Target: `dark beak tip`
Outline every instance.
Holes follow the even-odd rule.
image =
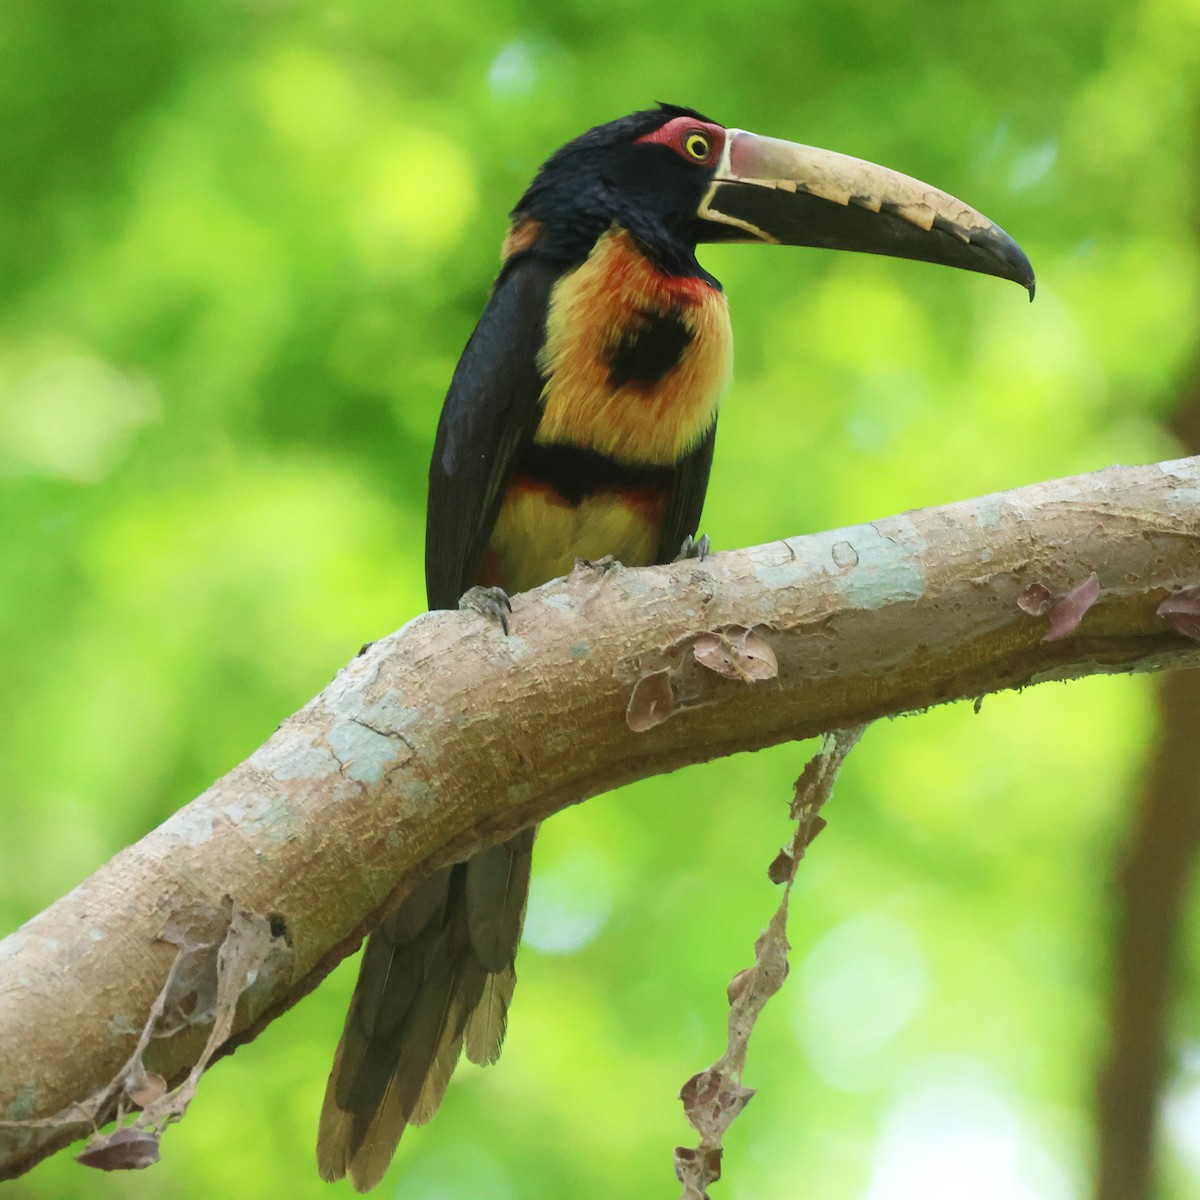
[[[1015,262],[1016,272],[1013,277],[1015,281],[1021,284],[1028,291],[1030,302],[1035,298],[1036,288],[1036,279],[1032,266],[1023,251],[1013,242],[1013,248],[1016,252],[1017,257]]]
[[[1015,281],[1019,283],[1027,290],[1029,297],[1029,301],[1032,303],[1035,297],[1036,289],[1036,280],[1034,275],[1032,269],[1028,269],[1018,277],[1015,277]]]
[[[972,244],[985,251],[1002,269],[989,271],[987,267],[982,268],[985,272],[997,274],[1019,284],[1028,291],[1031,303],[1034,298],[1036,289],[1036,278],[1028,257],[1014,239],[997,226],[993,226],[983,234],[972,239]]]
[[[1034,301],[1036,290],[1036,280],[1033,272],[1026,261],[1023,265],[1023,269],[1019,268],[1007,276],[1021,286],[1028,292],[1030,302]]]

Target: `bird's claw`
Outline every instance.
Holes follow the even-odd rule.
[[[711,552],[711,543],[709,538],[706,534],[701,534],[696,540],[690,535],[686,536],[677,555],[673,561],[677,563],[693,559],[700,562],[704,561]]]
[[[512,604],[506,592],[500,587],[475,586],[463,594],[459,601],[459,611],[473,611],[499,625],[506,636],[509,632],[508,616],[512,611]]]

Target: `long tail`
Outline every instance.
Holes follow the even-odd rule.
[[[493,1063],[499,1056],[516,978],[514,964],[527,902],[534,829],[530,829],[467,860],[443,869],[420,885],[370,937],[326,1091],[318,1133],[318,1163],[322,1177],[331,1182],[348,1174],[357,1190],[367,1192],[382,1179],[406,1126],[428,1122],[440,1104],[465,1042],[468,1058],[481,1065]]]

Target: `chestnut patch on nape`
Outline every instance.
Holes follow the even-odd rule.
[[[515,221],[504,238],[501,253],[502,262],[506,262],[515,255],[523,253],[531,248],[541,236],[545,225],[540,221],[529,218],[522,218]]]
[[[616,389],[627,385],[650,386],[656,384],[680,362],[683,354],[693,339],[693,333],[678,307],[663,311],[641,311],[623,328],[617,341],[608,352],[609,382]]]

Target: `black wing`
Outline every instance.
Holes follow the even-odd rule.
[[[539,417],[539,401],[544,381],[537,367],[537,355],[543,343],[550,293],[558,274],[553,267],[526,255],[506,266],[456,367],[440,418],[430,469],[426,541],[427,598],[431,608],[454,608],[463,592],[478,583],[478,572],[519,448],[531,438]]]
[[[696,447],[681,459],[676,467],[664,514],[656,562],[671,563],[679,554],[684,538],[695,535],[700,520],[712,462],[715,442],[716,424],[715,419]]]

